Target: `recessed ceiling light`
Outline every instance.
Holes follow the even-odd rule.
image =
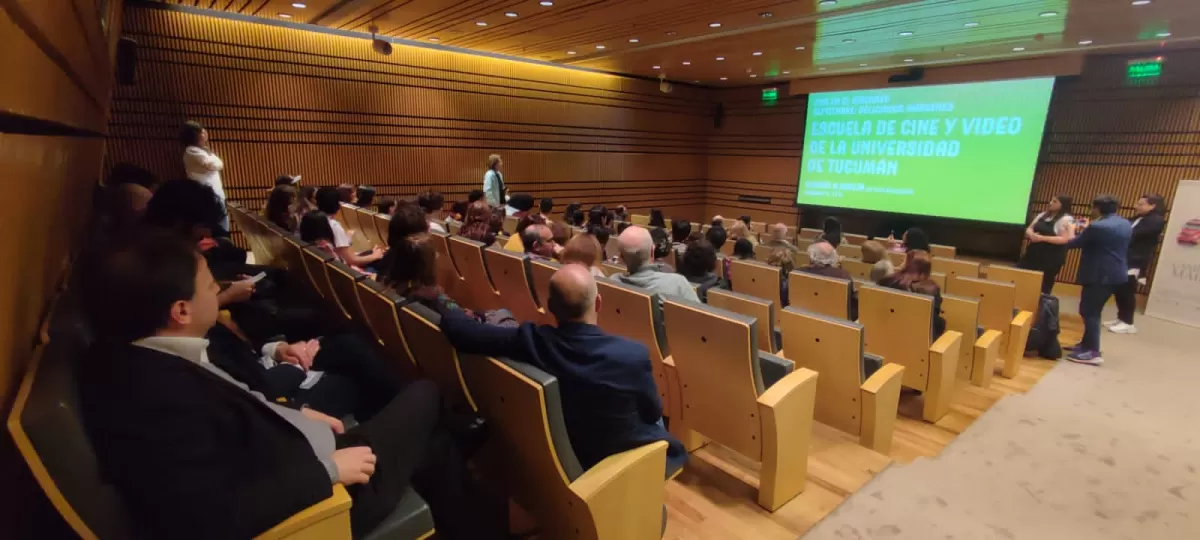
[[[630,43],[638,43],[640,40],[637,38],[631,38],[627,41]]]
[[[902,31],[897,33],[899,36],[906,37],[914,35],[914,32],[910,31]]]
[[[717,28],[721,27],[721,23],[719,22],[712,22],[707,25],[711,28]]]
[[[751,79],[752,78],[756,78],[757,76],[757,74],[750,74]]]
[[[554,5],[552,1],[548,0],[541,0],[543,1],[539,2],[540,5],[545,7],[549,7]]]
[[[605,49],[606,47],[605,45],[601,44],[597,44],[595,47],[596,49],[601,50]]]
[[[1059,16],[1057,15],[1060,14],[1056,11],[1047,11],[1039,13],[1039,17],[1046,17],[1046,18]]]
[[[484,21],[479,21],[475,23],[477,26],[484,27],[488,26],[488,23]]]
[[[964,24],[964,27],[969,28],[973,28],[978,26],[981,24],[978,22],[968,22]]]
[[[831,6],[836,4],[838,0],[820,0],[819,5],[822,6]]]
[[[566,51],[566,54],[571,55],[575,55],[577,54],[576,51],[572,51],[568,50],[570,51]]]
[[[519,16],[519,14],[515,12],[507,12],[506,11],[505,16],[511,18],[515,18]]]
[[[673,37],[677,35],[677,32],[675,31],[669,31],[665,34],[669,37]]]
[[[805,50],[807,48],[804,46],[798,46],[793,49],[799,51],[801,50]]]
[[[828,69],[824,67],[819,67],[818,70],[821,71],[825,71]]]
[[[967,55],[964,53],[956,53],[955,56],[958,57],[964,57]]]
[[[434,42],[440,42],[440,38],[436,37],[431,37],[430,36],[429,41]]]
[[[661,68],[662,67],[658,65],[654,65],[653,67],[652,65],[652,69],[657,70]]]
[[[856,40],[852,38],[846,38],[841,41],[844,43],[852,43],[856,42]]]
[[[1140,6],[1147,5],[1151,3],[1151,0],[1134,0],[1130,3],[1135,6]]]
[[[773,13],[771,12],[760,12],[759,14],[760,18],[769,18],[773,17]]]
[[[859,67],[866,67],[869,65],[866,63],[861,63],[860,62]]]
[[[691,65],[691,62],[689,61],[683,61],[682,64],[686,66]]]
[[[903,60],[903,61],[907,63],[911,63],[915,61],[914,60],[913,58],[907,58]]]
[[[296,2],[291,4],[294,8],[300,9],[304,9],[307,7],[305,3]]]
[[[787,75],[785,74],[790,74],[790,72],[789,70],[786,70],[782,71],[782,74]]]
[[[280,13],[278,15],[280,18],[289,19],[293,16],[287,13]]]
[[[1014,47],[1012,50],[1015,52],[1022,52],[1026,50],[1024,47]]]
[[[752,53],[752,56],[761,56],[763,53],[760,51],[756,51]]]
[[[1079,45],[1084,46],[1090,45],[1094,42],[1091,40],[1082,40],[1078,42]]]
[[[722,81],[725,81],[729,78],[725,77],[720,77],[721,82]]]
[[[723,56],[719,56],[715,58],[717,59],[715,60],[720,61],[724,61],[725,59],[725,57]]]
[[[1164,38],[1172,36],[1171,32],[1167,31],[1162,31],[1164,32],[1158,32],[1155,37]]]

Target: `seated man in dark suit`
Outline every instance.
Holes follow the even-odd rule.
[[[464,462],[450,437],[439,428],[440,400],[434,385],[424,381],[409,384],[371,420],[347,431],[336,419],[307,408],[298,409],[266,399],[218,368],[223,351],[204,338],[218,319],[218,288],[202,256],[176,237],[144,230],[122,239],[85,263],[82,286],[83,306],[98,339],[81,363],[78,381],[85,423],[103,477],[118,489],[139,537],[200,539],[253,537],[331,495],[331,485],[342,483],[353,499],[350,524],[356,538],[367,534],[392,512],[410,485],[430,504],[438,532],[452,538],[495,538],[504,534],[505,508],[480,504],[480,490],[471,484]]]
[[[557,318],[558,326],[525,323],[516,328],[505,328],[483,324],[459,311],[433,301],[429,304],[442,313],[441,330],[459,352],[507,357],[532,364],[555,376],[562,385],[562,404],[569,437],[582,465],[589,468],[609,456],[655,441],[664,440],[669,443],[666,474],[671,474],[682,466],[687,456],[685,448],[667,432],[662,423],[662,409],[646,347],[632,340],[607,334],[595,325],[601,300],[589,269],[580,264],[566,264],[551,277],[548,310]],[[427,289],[417,295],[432,298],[437,290]]]

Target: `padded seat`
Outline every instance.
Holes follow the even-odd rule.
[[[860,245],[855,245],[847,242],[843,242],[836,248],[838,255],[844,258],[862,259],[862,249]]]
[[[440,330],[441,317],[439,313],[419,302],[412,302],[400,307],[398,313],[399,324],[414,360],[424,375],[435,383],[441,391],[444,403],[452,410],[463,411],[475,411],[476,406],[463,377],[462,363],[456,350],[445,337]]]
[[[779,346],[775,337],[776,324],[774,307],[772,301],[718,288],[713,288],[708,291],[707,298],[707,304],[713,307],[726,310],[753,318],[766,323],[756,324],[757,332],[757,342],[761,350],[772,353],[778,352]]]
[[[845,258],[840,261],[840,266],[844,268],[855,278],[860,278],[864,280],[870,280],[870,273],[874,266],[874,263],[866,263],[857,258]]]
[[[394,511],[390,514],[372,531],[363,537],[363,540],[409,540],[424,539],[434,535],[434,525],[432,513],[427,503],[414,491],[410,488],[401,499]]]
[[[342,262],[335,259],[327,262],[326,273],[332,290],[339,304],[348,315],[350,319],[366,328],[370,329],[370,323],[363,310],[357,291],[357,283],[369,277],[361,273]]]
[[[971,346],[964,344],[961,348],[956,375],[958,379],[968,381],[973,385],[985,388],[990,386],[996,362],[1003,340],[1003,334],[995,330],[987,330],[978,326],[980,303],[978,299],[946,294],[942,294],[941,315],[945,319],[947,329],[958,332],[964,336],[964,342],[972,342]]]
[[[630,285],[614,280],[597,280],[598,291],[602,298],[597,324],[606,332],[639,342],[648,349],[654,378],[663,408],[663,415],[671,420],[669,426],[674,433],[679,426],[674,425],[674,419],[680,418],[678,379],[670,358],[659,295],[642,288]]]
[[[489,274],[496,288],[500,304],[511,311],[519,322],[533,322],[539,324],[551,324],[554,319],[541,309],[535,299],[530,280],[530,255],[523,253],[513,253],[496,246],[483,250]]]
[[[550,281],[554,273],[561,267],[560,263],[551,260],[537,259],[530,262],[530,276],[537,302],[545,310],[550,288]]]
[[[932,257],[932,271],[945,274],[948,283],[958,277],[978,278],[980,275],[980,264],[977,262],[941,257]]]
[[[386,358],[400,367],[403,372],[416,374],[417,364],[410,350],[404,333],[400,325],[400,310],[409,302],[375,281],[367,279],[357,282],[358,292],[364,313],[377,340],[383,347]]]
[[[772,310],[776,321],[782,304],[780,280],[782,272],[780,268],[768,265],[760,262],[747,260],[733,260],[731,266],[732,287],[733,291],[750,296],[770,300],[773,304]]]
[[[805,310],[840,319],[846,320],[850,318],[853,288],[851,280],[828,277],[801,271],[793,271],[786,277],[789,281],[789,305]]]
[[[330,306],[335,308],[347,319],[351,319],[351,314],[340,302],[333,288],[329,277],[327,263],[333,260],[333,256],[322,250],[310,245],[302,247],[303,260],[313,284],[313,287]]]
[[[965,277],[948,277],[947,293],[979,300],[979,325],[987,329],[997,331],[1003,334],[1000,356],[1005,360],[1001,373],[1006,379],[1017,376],[1024,358],[1025,346],[1033,319],[1033,312],[1016,310],[1016,286],[1012,283]],[[1040,280],[1038,286],[1040,291]]]
[[[459,236],[448,238],[448,246],[456,267],[462,278],[458,295],[453,297],[458,303],[471,310],[480,312],[498,309],[502,307],[499,294],[493,285],[486,265],[483,252],[486,247],[483,243]]]

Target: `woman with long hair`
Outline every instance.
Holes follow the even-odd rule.
[[[703,238],[688,241],[688,246],[678,264],[678,273],[684,276],[691,283],[697,284],[697,295],[702,302],[707,302],[707,291],[713,288],[728,288],[723,279],[714,272],[717,262],[717,252],[709,241]]]
[[[655,208],[650,210],[649,221],[648,226],[654,228],[666,228],[664,215],[660,209]]]
[[[328,214],[319,210],[308,213],[299,220],[299,231],[301,239],[333,257],[337,260],[346,264],[357,271],[366,275],[372,279],[376,279],[376,274],[350,263],[342,258],[335,246],[334,232]]]
[[[275,186],[269,194],[264,211],[264,215],[270,222],[291,233],[296,233],[299,223],[299,218],[296,212],[298,195],[296,188],[292,185],[285,184]]]
[[[217,196],[224,210],[226,199],[220,174],[224,166],[223,162],[211,149],[209,145],[209,135],[205,127],[196,121],[187,121],[180,132],[180,141],[185,147],[183,158],[184,167],[187,178],[210,187]],[[228,214],[221,221],[220,225],[224,228],[224,233],[228,234],[230,227]]]
[[[495,234],[490,231],[490,225],[493,214],[491,207],[485,202],[481,200],[471,204],[467,210],[464,222],[459,232],[461,236],[490,245],[495,242]]]
[[[934,333],[932,337],[935,341],[945,330],[945,319],[940,315],[942,299],[940,288],[931,278],[931,257],[929,252],[921,250],[909,251],[905,264],[896,273],[881,280],[879,285],[905,291],[928,295],[933,297],[932,313],[934,314]]]
[[[1018,265],[1021,268],[1043,272],[1042,289],[1043,295],[1051,293],[1058,274],[1066,260],[1066,243],[1075,236],[1074,217],[1069,213],[1073,202],[1071,196],[1059,195],[1052,198],[1046,211],[1039,213],[1026,229],[1026,237],[1030,241]]]
[[[439,255],[431,233],[419,233],[405,237],[401,242],[393,244],[397,256],[383,282],[399,295],[410,300],[418,299],[417,292],[426,289],[436,290],[436,295],[421,295],[420,298],[434,297],[436,302],[450,309],[462,309],[442,291],[437,282],[436,262]],[[481,322],[498,326],[515,327],[519,324],[509,311],[502,309],[479,313],[463,309],[464,312]]]
[[[503,207],[506,203],[506,195],[507,189],[500,171],[503,164],[501,156],[497,154],[493,154],[488,157],[487,164],[487,170],[484,175],[483,186],[484,199],[488,205]]]

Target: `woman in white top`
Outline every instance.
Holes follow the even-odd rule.
[[[183,158],[184,167],[187,178],[209,186],[215,193],[219,199],[223,208],[225,208],[226,195],[223,189],[220,173],[223,169],[223,161],[210,150],[208,143],[208,133],[202,125],[194,121],[189,121],[184,124],[180,137],[181,141],[186,146]],[[221,223],[227,233],[230,229],[228,214]]]
[[[1043,272],[1042,294],[1050,294],[1058,274],[1066,259],[1066,243],[1075,237],[1074,218],[1069,214],[1073,199],[1065,195],[1059,195],[1051,199],[1046,211],[1039,213],[1026,230],[1026,237],[1030,241],[1018,266],[1025,269]]]
[[[488,168],[483,181],[483,190],[488,205],[494,207],[506,204],[506,189],[503,178],[500,172],[502,161],[501,156],[497,154],[493,154],[489,156],[487,164]]]

